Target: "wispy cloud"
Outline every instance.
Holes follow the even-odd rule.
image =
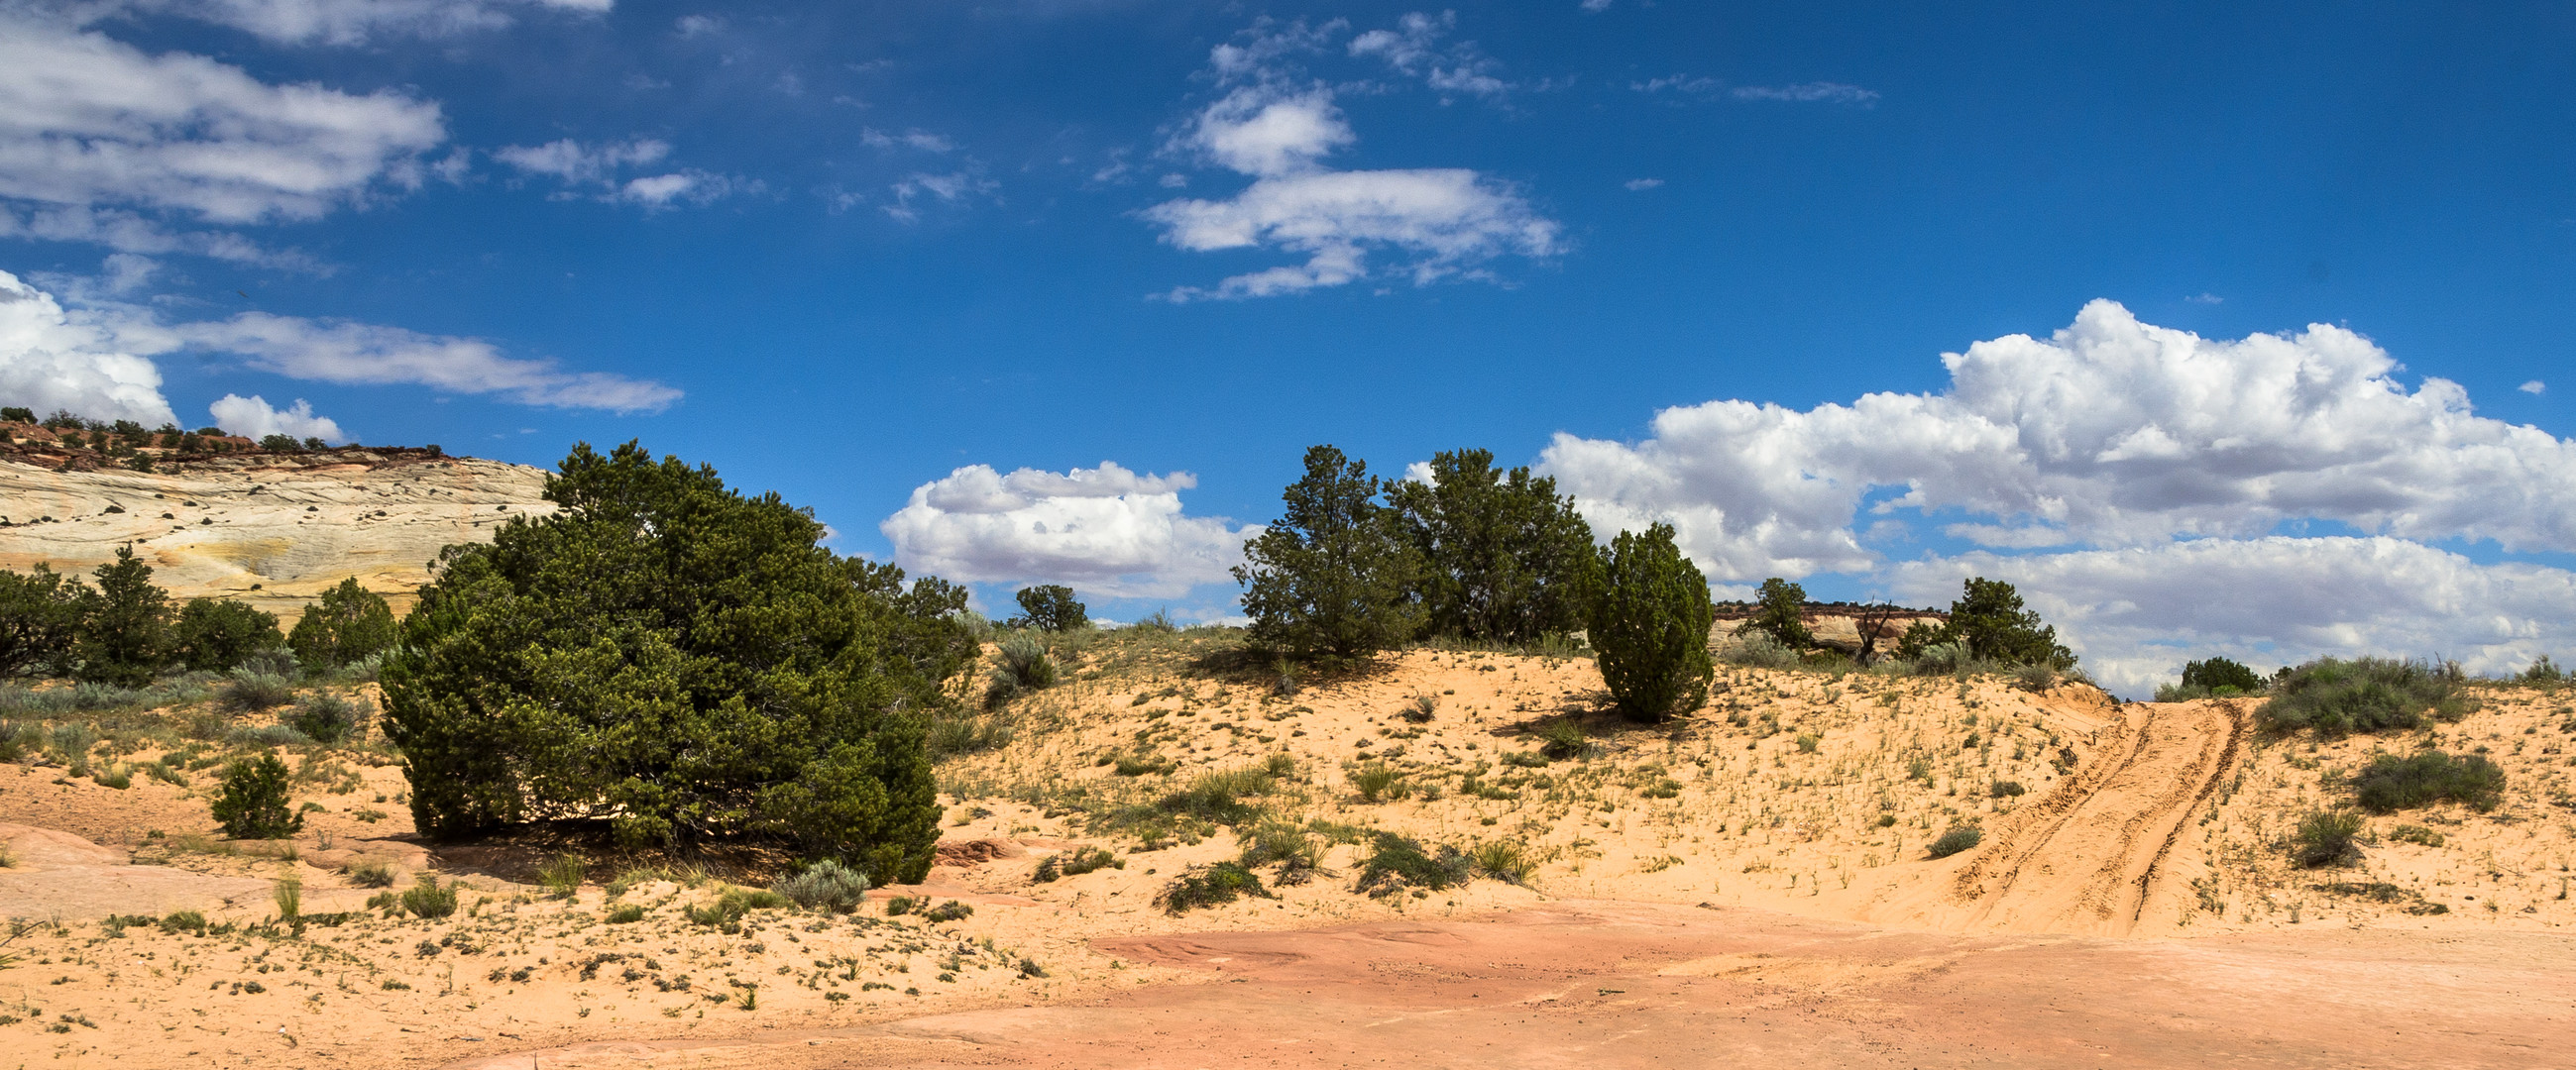
[[[1742,86],[1728,91],[1734,99],[1752,101],[1778,101],[1808,103],[1825,103],[1870,108],[1880,99],[1880,93],[1859,86],[1832,82],[1812,82],[1785,86]]]

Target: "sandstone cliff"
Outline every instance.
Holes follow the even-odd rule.
[[[408,610],[439,549],[452,543],[489,541],[498,525],[513,516],[546,516],[555,506],[541,499],[546,472],[532,467],[410,450],[351,449],[304,454],[252,453],[207,456],[163,463],[153,472],[46,462],[55,458],[17,454],[0,457],[0,568],[24,571],[42,561],[63,572],[88,573],[129,541],[155,570],[154,579],[180,600],[201,596],[237,598],[292,624],[319,592],[347,577],[388,598],[398,614]]]

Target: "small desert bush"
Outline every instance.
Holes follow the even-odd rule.
[[[351,862],[343,868],[343,873],[354,885],[364,888],[388,888],[395,882],[395,870],[388,862],[376,859],[359,859]]]
[[[1355,889],[1373,897],[1380,897],[1409,888],[1440,890],[1464,883],[1471,874],[1472,861],[1454,846],[1444,845],[1429,853],[1415,840],[1394,833],[1380,832],[1375,834],[1372,853],[1361,865]]]
[[[1981,827],[1973,825],[1959,825],[1951,828],[1933,842],[1927,850],[1930,858],[1945,858],[1976,847],[1982,842],[1983,834]]]
[[[862,902],[870,885],[868,878],[833,859],[824,859],[796,874],[773,884],[772,891],[803,908],[848,912]]]
[[[289,724],[277,724],[264,726],[232,729],[224,734],[224,741],[231,746],[243,748],[271,748],[285,746],[300,746],[312,743],[312,739]]]
[[[2505,781],[2503,770],[2487,759],[2477,755],[2455,757],[2438,750],[2426,750],[2407,757],[2381,754],[2352,778],[2362,808],[2384,814],[2447,800],[2464,803],[2482,812],[2493,808],[2500,801]]]
[[[2428,847],[2443,847],[2447,839],[2442,833],[2423,826],[2410,824],[2398,824],[2389,833],[2387,838],[2400,842],[2412,843]]]
[[[2311,814],[2302,821],[2292,838],[2292,858],[2298,865],[2311,868],[2347,864],[2358,859],[2360,853],[2356,841],[2365,826],[2362,816],[2352,811],[2319,811]]]
[[[987,703],[999,704],[1027,692],[1044,689],[1054,684],[1057,670],[1044,643],[1025,633],[1017,633],[1003,640],[998,646],[998,661],[991,673],[986,694]]]
[[[2474,705],[2461,691],[2455,673],[2448,667],[2422,662],[2366,657],[2349,660],[2326,658],[2301,665],[2282,675],[2270,688],[2272,698],[2257,712],[2261,728],[2275,733],[2310,728],[2327,735],[2420,727],[2426,715],[2446,722],[2466,714]]]
[[[233,839],[282,839],[302,830],[302,815],[289,809],[288,771],[284,763],[269,753],[235,762],[228,768],[219,797],[212,804],[212,816]]]
[[[1518,841],[1500,840],[1479,844],[1467,854],[1475,872],[1490,878],[1517,885],[1525,884],[1537,868],[1540,861]]]
[[[1437,695],[1422,693],[1414,696],[1400,715],[1407,721],[1413,723],[1427,723],[1435,718],[1438,701]]]
[[[2529,667],[2514,678],[2518,682],[2529,686],[2549,687],[2566,682],[2569,674],[2555,663],[2548,655],[2544,654],[2537,657]]]
[[[125,790],[131,787],[131,767],[122,762],[114,762],[98,769],[93,775],[94,782],[102,786],[117,790]]]
[[[974,911],[973,906],[957,900],[950,900],[921,912],[921,916],[926,920],[935,923],[962,920],[972,915]]]
[[[1549,759],[1565,759],[1583,756],[1589,751],[1590,742],[1581,725],[1571,718],[1561,717],[1546,724],[1540,731],[1541,751]]]
[[[1103,848],[1095,846],[1085,846],[1047,856],[1035,869],[1032,880],[1039,883],[1049,883],[1067,876],[1076,876],[1107,868],[1125,869],[1125,863]]]
[[[2031,693],[2044,693],[2059,682],[2059,674],[2052,666],[2035,664],[2019,666],[2013,672],[2013,685]]]
[[[781,909],[789,904],[784,896],[769,890],[728,886],[712,901],[685,909],[684,914],[692,923],[732,931],[748,912],[760,909]]]
[[[2016,797],[2025,794],[2027,789],[2018,781],[1996,780],[1989,787],[1990,796],[1995,798]]]
[[[932,715],[926,734],[926,747],[932,758],[943,758],[995,749],[1007,745],[1016,735],[1014,728],[996,717],[968,715],[957,709]]]
[[[1248,868],[1279,863],[1291,871],[1321,868],[1325,850],[1325,844],[1299,825],[1271,818],[1261,822],[1238,837],[1242,847],[1237,861]]]
[[[1351,784],[1365,802],[1374,803],[1403,798],[1411,792],[1402,772],[1382,761],[1372,761],[1361,764],[1350,770],[1348,777]]]
[[[172,912],[159,918],[158,927],[165,933],[173,935],[185,932],[200,936],[204,935],[208,927],[208,921],[200,911],[190,909]]]
[[[1779,670],[1798,668],[1801,664],[1800,654],[1767,632],[1746,628],[1736,634],[1718,649],[1719,658],[1729,664],[1747,667]]]
[[[458,897],[454,885],[440,886],[433,875],[421,873],[415,886],[401,893],[398,902],[402,908],[417,917],[432,920],[452,915],[458,907]]]
[[[586,862],[579,856],[567,853],[560,854],[544,863],[538,869],[539,884],[551,895],[568,898],[577,894],[587,870]]]
[[[1116,775],[1130,777],[1171,772],[1177,765],[1172,759],[1156,754],[1117,755],[1112,761],[1113,771]]]
[[[313,693],[296,700],[295,705],[281,717],[281,722],[316,742],[326,744],[338,744],[353,738],[361,729],[365,720],[365,712],[356,702],[330,693]]]
[[[235,714],[255,712],[282,705],[294,699],[294,685],[287,677],[245,668],[234,668],[225,684],[218,688],[216,702],[219,708]]]
[[[645,907],[640,904],[629,903],[620,905],[612,909],[605,915],[604,920],[610,924],[629,924],[642,921],[647,912]]]
[[[1257,875],[1238,862],[1222,861],[1208,865],[1190,867],[1171,881],[1157,894],[1155,905],[1173,916],[1189,910],[1231,903],[1243,896],[1271,897]]]

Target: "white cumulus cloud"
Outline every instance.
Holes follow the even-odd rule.
[[[522,404],[629,412],[659,412],[678,400],[682,392],[659,383],[609,373],[564,371],[550,361],[505,357],[494,344],[478,339],[425,334],[401,328],[339,320],[318,320],[246,312],[227,320],[184,324],[169,329],[175,338],[195,347],[241,355],[255,368],[303,380],[353,384],[417,384],[462,394],[494,394]]]
[[[1494,74],[1501,64],[1482,53],[1473,41],[1441,46],[1440,39],[1456,28],[1457,18],[1453,10],[1434,17],[1418,11],[1401,16],[1395,29],[1370,30],[1355,37],[1346,48],[1353,57],[1371,56],[1384,60],[1395,72],[1423,79],[1431,88],[1446,93],[1461,93],[1496,98],[1508,92],[1512,86]]]
[[[175,210],[225,224],[309,218],[361,198],[379,185],[407,186],[419,182],[418,155],[444,141],[445,127],[439,106],[392,90],[356,95],[309,84],[269,85],[230,65],[178,51],[154,55],[96,33],[14,12],[0,14],[0,197],[47,205]]]
[[[910,571],[962,582],[993,583],[1058,582],[1088,593],[1111,597],[1176,597],[1198,584],[1226,581],[1246,539],[1262,530],[1257,526],[1229,528],[1225,519],[1185,516],[1178,492],[1195,487],[1195,477],[1182,471],[1163,476],[1136,473],[1106,460],[1098,467],[1060,473],[1023,468],[1005,475],[986,465],[969,465],[914,490],[907,505],[883,521],[879,529],[894,543],[896,563]]]
[[[703,205],[736,193],[758,193],[763,184],[693,168],[621,179],[621,172],[658,165],[671,154],[671,146],[662,140],[646,138],[589,145],[574,139],[563,139],[534,146],[508,146],[493,152],[494,158],[526,174],[552,176],[569,185],[597,187],[599,200],[641,205],[649,210],[673,207],[680,203]]]
[[[2534,379],[2522,383],[2517,389],[2521,392],[2537,395],[2545,393],[2546,387],[2544,381]]]
[[[41,415],[60,409],[97,420],[131,419],[153,428],[176,419],[160,391],[161,375],[148,354],[135,352],[110,330],[71,315],[50,295],[0,270],[0,397],[6,404],[34,409]]]
[[[2095,301],[2047,339],[2011,334],[1944,355],[1950,387],[1934,394],[1878,393],[1804,410],[1727,399],[1658,412],[1650,438],[1629,444],[1558,434],[1541,461],[1600,532],[1672,522],[1686,551],[1719,583],[1842,572],[1894,590],[1916,605],[1948,601],[1965,574],[2013,579],[2107,678],[2136,684],[2206,652],[2250,651],[2287,663],[2325,652],[2451,655],[2478,669],[2509,668],[2568,635],[2542,624],[2570,581],[2567,571],[2528,563],[2476,564],[2429,541],[2493,542],[2508,552],[2576,553],[2576,442],[2475,414],[2462,387],[2435,377],[2408,386],[2395,359],[2364,336],[2334,325],[2227,340],[2142,323],[2116,302]],[[1869,548],[1862,527],[1903,527],[1908,516],[1992,549],[1890,565]],[[2305,521],[2337,521],[2365,538],[2286,538],[2275,531]]]
[[[314,414],[308,401],[298,398],[287,410],[276,409],[258,394],[248,398],[229,393],[208,407],[218,426],[229,433],[257,440],[272,434],[281,434],[295,439],[318,438],[337,444],[353,441],[332,419]]]
[[[1281,31],[1265,23],[1239,44],[1219,45],[1210,59],[1225,93],[1195,113],[1171,148],[1250,177],[1252,184],[1230,198],[1180,198],[1150,207],[1139,216],[1161,227],[1163,242],[1193,252],[1267,247],[1305,255],[1307,261],[1229,277],[1213,287],[1179,287],[1162,296],[1175,300],[1263,297],[1341,285],[1372,277],[1371,254],[1391,251],[1401,263],[1393,272],[1420,286],[1451,277],[1485,277],[1482,264],[1501,256],[1548,257],[1562,250],[1562,228],[1509,186],[1467,168],[1332,170],[1324,160],[1358,140],[1336,104],[1332,86],[1299,80],[1282,57],[1318,46],[1338,25],[1308,32],[1301,25]],[[1352,42],[1353,55],[1382,55],[1399,67],[1428,64],[1428,40],[1377,30]],[[1425,34],[1446,24],[1424,22]]]

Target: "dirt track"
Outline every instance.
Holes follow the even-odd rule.
[[[1763,912],[1584,901],[1465,921],[1386,922],[1309,932],[1193,934],[1100,941],[1102,949],[1142,963],[1203,969],[1206,983],[1163,984],[1072,1003],[951,1013],[856,1029],[771,1034],[735,1041],[601,1044],[462,1061],[453,1070],[878,1066],[1321,1067],[1376,1065],[1442,1067],[1930,1067],[1985,1063],[2037,1067],[2375,1066],[2526,1067],[2545,1064],[2576,1032],[2563,978],[2576,966],[2576,941],[2497,934],[2435,943],[2396,934],[2323,930],[2185,941],[1904,934]]]

